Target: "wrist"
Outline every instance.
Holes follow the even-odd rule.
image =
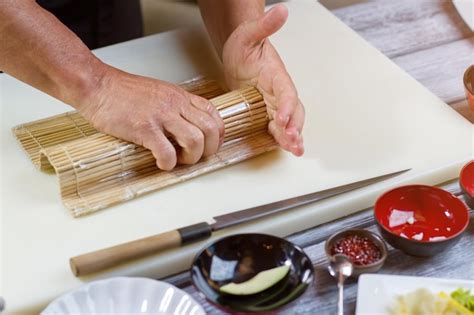
[[[84,110],[97,102],[97,97],[102,89],[109,71],[111,67],[104,63],[94,56],[92,55],[89,59],[80,63],[79,69],[72,69],[72,71],[62,73],[61,81],[65,83],[62,89],[60,99],[80,111],[84,111]]]

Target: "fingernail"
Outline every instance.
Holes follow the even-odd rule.
[[[291,140],[293,142],[299,141],[300,135],[298,132],[298,130],[294,128],[291,128],[286,130],[286,134]]]
[[[296,134],[295,129],[288,129],[285,131],[288,136],[295,136]]]

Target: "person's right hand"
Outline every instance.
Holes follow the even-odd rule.
[[[162,81],[130,74],[111,67],[106,66],[97,88],[86,97],[86,101],[77,106],[80,112],[97,130],[146,147],[152,152],[160,169],[167,170],[173,169],[177,163],[184,164],[195,164],[200,158],[214,154],[222,143],[224,134],[224,124],[218,112],[212,104],[205,99],[187,92],[178,86]],[[179,146],[176,150],[167,137],[173,138]]]

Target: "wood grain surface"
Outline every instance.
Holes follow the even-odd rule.
[[[463,22],[449,0],[415,0],[343,1],[338,1],[333,13],[435,94],[446,102],[467,119],[474,123],[474,112],[470,110],[465,99],[462,83],[462,74],[469,64],[474,64],[474,35]],[[315,269],[315,282],[299,299],[274,313],[279,314],[335,314],[337,303],[337,289],[335,281],[326,271],[327,263],[323,248],[325,240],[333,233],[348,228],[365,228],[376,232],[373,216],[373,208],[365,210],[287,237],[291,241],[303,247],[313,262]],[[380,273],[464,279],[474,280],[474,252],[465,249],[474,247],[474,224],[471,223],[466,233],[459,243],[444,253],[431,258],[418,258],[409,256],[389,246],[389,257]],[[225,313],[207,302],[201,294],[191,285],[188,272],[165,279],[190,293],[206,310],[210,314],[223,314]],[[345,299],[346,314],[354,314],[356,305],[357,285],[356,280],[348,280],[345,291]],[[441,187],[460,196],[460,189],[456,180]],[[474,220],[474,212],[471,208],[471,222]]]
[[[473,34],[461,19],[450,0],[379,0],[352,5],[334,10],[333,13],[365,39],[391,58],[402,55],[406,55],[413,52],[434,47],[472,36]]]
[[[462,74],[469,65],[474,64],[474,33],[464,23],[450,0],[401,0],[397,1],[385,0],[377,0],[352,3],[355,1],[340,1],[332,12],[361,36],[390,58],[403,69],[444,101],[451,105],[470,121],[474,123],[474,119],[462,102],[465,98],[462,82]]]
[[[444,101],[449,104],[455,102],[465,99],[464,87],[462,78],[465,70],[472,64],[474,64],[474,37],[470,37],[428,49],[419,51],[406,55],[397,57],[392,60],[398,65]]]

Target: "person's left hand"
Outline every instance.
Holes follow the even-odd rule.
[[[304,122],[304,108],[298,97],[296,89],[280,57],[270,42],[268,37],[280,29],[287,19],[288,11],[283,5],[277,5],[256,20],[245,22],[238,26],[229,37],[224,45],[222,55],[225,77],[230,88],[234,89],[246,86],[255,86],[263,95],[270,119],[269,130],[281,147],[300,157],[304,152],[303,140],[301,134]]]

